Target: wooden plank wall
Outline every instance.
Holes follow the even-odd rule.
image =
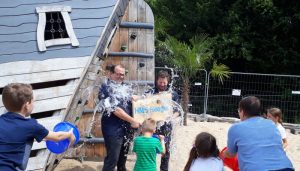
[[[85,56],[86,57],[48,59],[43,61],[22,61],[0,64],[1,71],[0,76],[0,90],[6,85],[10,83],[19,82],[31,84],[35,87],[35,86],[39,87],[38,84],[44,84],[42,88],[34,89],[34,98],[35,96],[34,108],[31,117],[36,118],[40,124],[44,125],[47,129],[52,130],[55,125],[64,119],[64,109],[66,108],[77,85],[82,72],[87,62],[89,57]],[[46,149],[46,145],[44,141],[40,143],[34,142],[32,150],[37,151],[36,155],[31,155],[26,170],[37,170],[44,169],[50,152]],[[0,93],[0,115],[6,111],[2,101],[2,96]],[[65,80],[57,86],[54,82]],[[53,82],[50,84],[45,84],[45,82]]]
[[[91,55],[100,37],[117,1],[115,0],[68,0],[31,0],[21,1],[1,0],[0,11],[1,16],[0,19],[0,63],[28,60],[42,60],[54,58],[60,58],[79,57]],[[70,45],[59,46],[55,46],[47,48],[47,53],[41,53],[38,51],[36,34],[38,22],[38,15],[36,12],[36,7],[40,7],[43,6],[70,6],[73,10],[69,13],[75,33],[81,46],[74,48]]]
[[[112,40],[109,50],[111,52],[138,52],[154,54],[154,29],[130,28],[119,28],[116,33]],[[120,64],[124,65],[128,73],[124,80],[131,81],[154,81],[154,58],[125,57],[108,57],[105,61],[102,68],[106,68],[104,67],[111,64]],[[142,0],[131,0],[123,17],[121,22],[149,23],[154,24],[154,19],[152,11],[150,7]],[[134,32],[137,36],[136,39],[129,38]],[[145,65],[144,67],[140,67],[140,63],[144,63]],[[127,48],[122,50],[122,47],[126,47]]]
[[[78,85],[65,112],[66,114],[65,121],[78,123],[77,119],[81,120],[81,116],[86,105],[86,104],[90,105],[94,105],[96,99],[93,93],[98,91],[101,78],[102,78],[101,73],[99,76],[98,74],[101,70],[101,64],[103,60],[104,56],[104,52],[107,45],[110,40],[109,39],[114,27],[119,24],[120,20],[124,14],[126,8],[128,4],[128,0],[118,0],[114,1],[108,0],[115,3],[115,6],[109,18],[97,43],[97,47],[91,55],[92,56],[88,62],[79,81]],[[64,154],[60,155],[50,155],[50,156],[47,162],[47,166],[46,170],[52,171],[62,159],[66,155]],[[98,151],[93,150],[96,152],[93,154],[97,154]]]
[[[112,39],[109,49],[109,52],[135,52],[150,53],[154,54],[154,29],[128,28],[118,28],[115,34]],[[107,57],[102,65],[102,72],[98,73],[97,78],[103,77],[106,66],[112,64],[123,64],[128,72],[124,80],[131,81],[154,81],[154,58],[123,57],[118,56],[116,57]],[[128,5],[126,10],[122,18],[122,22],[126,21],[133,22],[150,23],[154,24],[154,19],[152,11],[148,5],[142,0],[131,0]],[[76,151],[69,155],[69,157],[83,157],[87,160],[97,160],[105,158],[105,148],[103,144],[90,144],[86,143],[86,144],[80,146]],[[82,138],[84,138],[88,130],[89,124],[92,122],[93,112],[82,115],[77,125],[80,130]],[[96,119],[91,132],[93,137],[98,138],[102,137],[100,121],[101,114],[97,114]],[[85,108],[93,109],[95,106],[95,102],[97,97],[98,89],[96,89],[93,96],[89,98],[87,105],[85,105]],[[136,39],[131,39],[130,36],[132,33],[136,33],[137,35]],[[143,62],[145,65],[143,68],[138,65]],[[123,46],[125,49],[121,50]],[[142,93],[143,91],[142,87],[141,89]]]
[[[104,143],[85,143],[81,144],[78,144],[74,150],[70,151],[70,153],[67,157],[73,158],[77,158],[85,160],[91,160],[98,161],[103,160],[106,154]],[[79,121],[76,125],[80,131],[81,138],[85,138],[86,139],[90,138],[90,136],[94,138],[102,138],[101,126],[100,122],[101,116],[100,112],[95,115],[95,119],[93,122],[93,114],[91,111],[90,113],[86,113],[82,115]]]

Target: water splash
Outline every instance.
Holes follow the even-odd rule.
[[[99,100],[101,101],[97,104],[96,109],[99,111],[97,112],[103,113],[109,115],[113,112],[115,111],[119,104],[123,104],[123,106],[127,106],[130,101],[132,100],[132,96],[134,92],[131,84],[118,84],[113,81],[108,81],[110,82],[105,83],[107,87],[107,94],[109,94],[109,97],[104,98],[106,99]]]
[[[142,85],[134,84],[114,84],[116,83],[111,84],[106,79],[101,83],[105,84],[109,84],[108,92],[111,96],[107,98],[96,103],[96,98],[95,101],[96,106],[93,111],[93,115],[86,132],[85,138],[92,138],[95,136],[91,132],[96,122],[99,122],[101,117],[100,116],[98,120],[96,117],[97,112],[101,113],[105,113],[109,116],[115,110],[117,106],[121,101],[125,101],[125,106],[127,102],[132,101],[132,94],[136,94],[140,96],[146,96],[141,90]],[[172,132],[170,129],[169,131],[171,139],[169,149],[172,159],[176,157],[177,153],[177,147],[175,146],[177,138],[176,133],[179,126],[182,125],[183,117],[183,111],[180,105],[173,101],[172,106],[173,110],[178,112],[179,116],[173,113],[168,116],[165,121],[157,123],[157,130],[161,129],[162,126],[166,123],[172,125]],[[81,162],[84,157],[85,151],[83,147],[85,146],[87,139],[84,142],[71,151],[75,151],[78,157],[78,151],[79,153],[79,158]],[[125,135],[124,139],[126,140],[125,145],[131,145],[131,151],[132,149],[132,141],[133,137],[138,136],[141,134],[140,130],[138,129],[131,135]],[[83,94],[90,96],[93,92],[96,85],[94,87],[90,87],[85,90]],[[169,90],[165,93],[172,93],[173,89],[173,80],[171,81]],[[175,71],[171,68],[172,79],[176,77]],[[143,90],[150,89],[149,85],[145,84]],[[162,103],[170,103],[164,99],[160,99]],[[68,152],[70,157],[72,152]],[[138,90],[139,94],[138,93],[134,90]]]

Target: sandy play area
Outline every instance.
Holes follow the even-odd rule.
[[[227,139],[227,131],[231,125],[230,123],[210,122],[196,122],[189,120],[188,122],[188,126],[181,126],[176,129],[175,136],[175,145],[173,151],[170,163],[170,171],[182,171],[188,158],[190,147],[191,149],[195,136],[199,133],[205,131],[210,133],[216,137],[219,148],[220,150],[225,146]],[[55,170],[56,171],[75,171],[79,170],[90,171],[98,171],[102,169],[103,162],[97,162],[85,161],[81,163],[77,160],[63,159]],[[288,142],[288,147],[287,152],[288,156],[291,160],[294,166],[296,171],[300,169],[300,135],[295,135],[290,133],[290,130],[286,130],[287,134]],[[135,158],[134,154],[130,154],[127,163],[127,168],[129,171],[133,169]],[[159,156],[157,162],[159,164]],[[230,170],[229,168],[225,170]]]

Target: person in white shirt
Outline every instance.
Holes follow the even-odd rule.
[[[216,143],[216,140],[214,136],[206,132],[201,132],[203,133],[198,134],[196,138],[195,143],[190,152],[190,155],[188,161],[185,166],[184,171],[199,171],[203,170],[216,171],[224,171],[223,162],[219,157],[219,151],[218,147]]]
[[[273,121],[276,125],[280,133],[282,140],[284,149],[286,149],[287,145],[288,145],[287,140],[286,133],[284,127],[282,125],[282,113],[280,109],[278,108],[271,108],[267,110],[267,118]]]

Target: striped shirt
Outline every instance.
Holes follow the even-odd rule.
[[[162,153],[162,146],[160,142],[157,138],[141,136],[135,138],[134,143],[133,150],[136,154],[137,155],[137,159],[134,167],[134,171],[156,171],[156,153]]]

